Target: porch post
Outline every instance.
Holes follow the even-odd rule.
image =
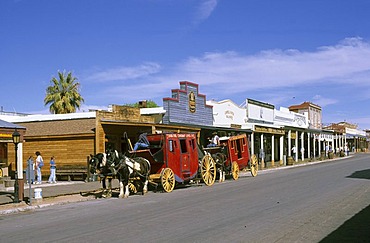
[[[272,142],[271,140],[272,145],[271,148],[272,148],[271,155],[271,166],[274,167],[275,165],[274,166],[275,151],[275,141],[274,137],[275,138],[274,134],[272,134],[272,140],[271,138]]]
[[[302,132],[301,135],[301,152],[300,150],[301,154],[301,160],[304,161],[304,153],[305,149],[304,144],[304,132]]]
[[[288,133],[288,156],[291,157],[291,130],[289,130]]]
[[[316,136],[317,135],[313,134],[313,160],[317,159],[316,158]]]
[[[251,156],[254,155],[254,132],[252,132],[251,135]]]
[[[284,157],[284,137],[282,134],[280,137],[280,160],[279,164],[282,165],[284,164],[285,166],[284,162],[283,157],[284,159],[283,155]],[[285,162],[286,164],[286,161]]]
[[[298,148],[298,131],[296,131],[296,136],[295,140],[296,152],[294,160],[297,161],[298,161],[299,154],[300,150]]]
[[[311,135],[310,137],[311,133],[307,133],[308,141],[308,159],[312,158],[311,157],[311,150],[310,145],[311,147],[311,140],[310,142],[311,138]]]
[[[264,147],[264,143],[263,141],[264,137],[263,133],[261,133],[260,138],[260,151],[261,163],[261,167],[264,168],[265,168],[265,163],[264,159],[265,155]]]

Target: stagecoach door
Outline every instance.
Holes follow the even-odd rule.
[[[181,151],[180,158],[181,171],[184,172],[189,172],[190,174],[190,156],[187,143],[188,141],[188,140],[184,138],[185,139],[180,139],[180,147]]]

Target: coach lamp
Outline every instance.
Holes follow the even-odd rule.
[[[12,135],[13,142],[15,146],[15,167],[16,165],[15,174],[14,192],[14,203],[19,203],[19,190],[18,173],[18,155],[17,153],[18,149],[18,145],[20,141],[20,137],[21,137],[19,132],[18,132],[16,128]]]

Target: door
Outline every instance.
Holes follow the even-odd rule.
[[[180,138],[180,163],[182,172],[185,173],[190,172],[190,156],[188,146],[188,140],[185,138]]]

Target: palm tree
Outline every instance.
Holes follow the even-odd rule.
[[[54,76],[50,82],[52,85],[46,88],[46,95],[44,101],[45,106],[50,105],[49,109],[51,113],[56,114],[61,114],[72,113],[76,111],[76,108],[80,108],[81,104],[85,100],[81,96],[79,92],[79,86],[80,86],[79,82],[76,82],[77,78],[72,76],[72,72],[67,72],[69,73],[63,72],[58,71],[59,80],[56,78]]]

